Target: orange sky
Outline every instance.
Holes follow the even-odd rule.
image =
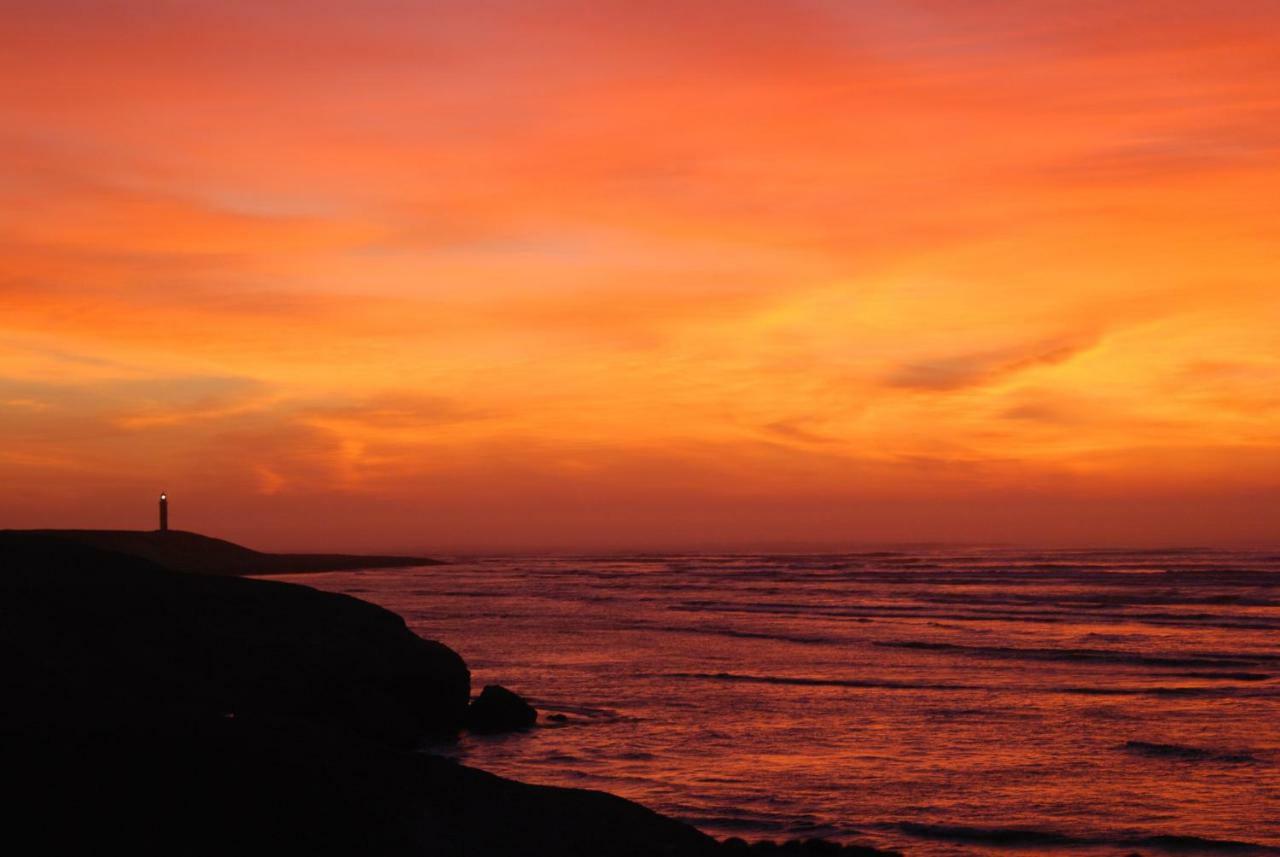
[[[930,540],[1135,544],[1275,541],[1280,501],[1280,2],[900,0],[469,2],[48,2],[5,8],[0,33],[0,526],[151,527],[156,493],[171,491],[175,525],[272,547],[421,548],[744,546]]]

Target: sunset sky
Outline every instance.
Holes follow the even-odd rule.
[[[941,540],[1074,544],[1275,542],[1280,515],[1280,1],[1136,2],[957,0],[294,2],[44,2],[5,5],[0,39],[0,526],[153,527],[156,494],[170,491],[173,525],[271,548],[423,549],[765,547]]]

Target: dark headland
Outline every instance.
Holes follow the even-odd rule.
[[[284,554],[260,552],[224,540],[186,531],[81,530],[61,529],[57,530],[0,531],[0,538],[25,533],[69,541],[102,550],[143,559],[172,571],[217,575],[286,574],[361,569],[436,565],[441,564],[439,560],[419,557],[333,554]]]
[[[446,645],[418,638],[396,614],[357,599],[289,583],[233,577],[235,564],[210,564],[214,575],[175,573],[171,566],[63,533],[0,531],[0,672],[5,698],[0,717],[6,820],[1,836],[14,854],[45,855],[125,853],[132,855],[431,855],[435,857],[709,857],[734,854],[883,854],[872,849],[812,841],[775,846],[716,841],[687,825],[606,793],[516,783],[415,749],[426,739],[447,740],[467,723],[471,678],[465,662]],[[118,548],[148,543],[118,537]]]

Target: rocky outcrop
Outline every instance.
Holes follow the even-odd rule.
[[[393,613],[352,598],[269,581],[176,574],[148,562],[63,539],[0,533],[0,677],[6,702],[0,708],[0,784],[7,796],[0,842],[29,856],[126,852],[134,857],[240,855],[363,857],[713,857],[742,851],[631,802],[605,793],[521,784],[410,749],[425,733],[455,731],[466,720],[470,677],[460,657],[444,645],[417,638]],[[489,689],[503,720],[529,715]],[[783,845],[784,854],[828,853],[808,844],[803,852]]]
[[[28,733],[21,745],[7,748],[0,778],[10,784],[3,841],[24,843],[16,854],[47,855],[122,853],[147,857],[223,857],[227,855],[373,857],[713,857],[719,844],[688,826],[609,794],[526,785],[462,766],[444,758],[400,751],[302,721],[250,716],[233,718],[139,719],[130,723],[113,722],[73,736]]]
[[[469,674],[459,656],[443,645],[418,638],[393,613],[352,598],[270,581],[175,574],[145,561],[62,539],[11,533],[0,536],[0,676],[6,700],[0,711],[0,784],[8,795],[3,843],[21,842],[24,855],[124,852],[133,855],[431,855],[435,857],[700,856],[718,849],[715,841],[686,825],[609,794],[523,785],[409,749],[426,733],[461,727],[469,699]]]
[[[354,598],[276,582],[174,574],[147,562],[57,538],[7,532],[0,537],[0,656],[9,708],[82,723],[108,712],[144,712],[148,717],[192,714],[299,718],[397,746],[409,746],[426,733],[453,731],[462,725],[469,697],[470,673],[461,658],[445,645],[416,637],[394,613]]]
[[[598,791],[527,785],[433,757],[423,760],[425,775],[432,784],[433,797],[427,810],[435,835],[436,853],[459,857],[653,857],[711,857],[719,852],[719,843],[685,824],[618,797]]]
[[[525,700],[517,694],[499,685],[486,685],[478,697],[472,701],[468,709],[465,724],[470,731],[485,734],[515,731],[532,727],[537,721],[537,711]]]

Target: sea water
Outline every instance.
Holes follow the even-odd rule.
[[[1091,854],[1236,852],[1247,847],[1280,854],[1280,554],[1264,552],[962,549],[958,548],[794,555],[511,556],[461,558],[445,566],[299,576],[295,581],[377,602],[402,615],[415,632],[456,648],[472,668],[474,689],[496,682],[527,696],[542,712],[538,729],[497,737],[467,737],[433,748],[480,768],[529,782],[607,790],[687,821],[711,834],[752,840],[820,836],[932,855],[1038,852]]]

